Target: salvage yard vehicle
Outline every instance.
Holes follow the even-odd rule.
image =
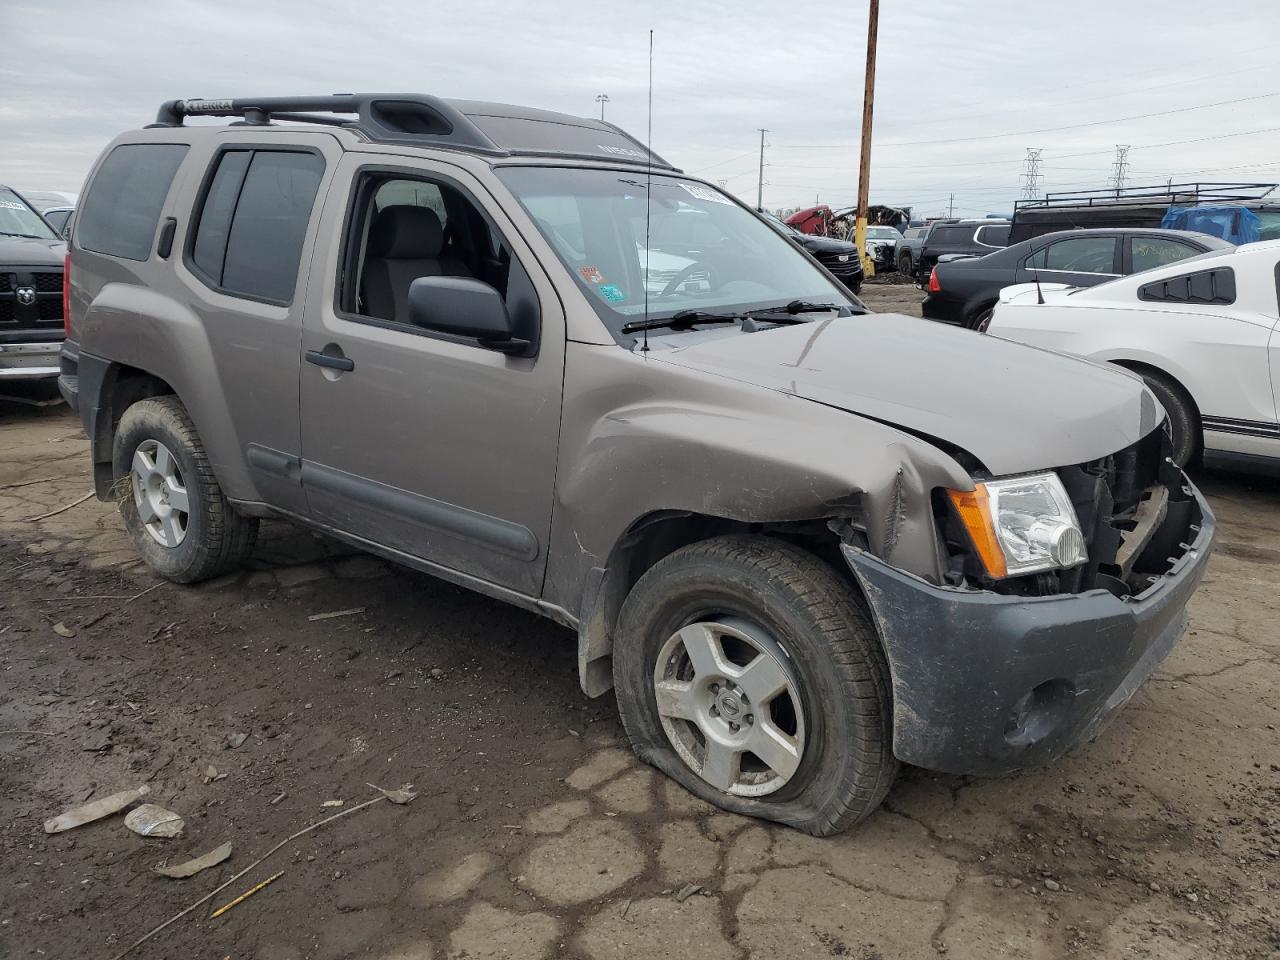
[[[931,227],[921,247],[916,266],[916,275],[923,278],[929,276],[933,268],[942,258],[969,257],[979,257],[1003,248],[1009,243],[1009,221],[989,218],[972,220],[937,220]]]
[[[1237,466],[1280,466],[1280,422],[1276,416],[1280,395],[1280,305],[1277,298],[1280,273],[1280,240],[1225,247],[1153,270],[1085,289],[1043,284],[1025,284],[1004,289],[986,331],[991,335],[1122,366],[1141,376],[1169,415],[1174,462],[1183,466],[1202,450],[1206,459]]]
[[[921,310],[925,318],[981,330],[990,317],[1003,288],[1036,280],[1079,287],[1085,287],[1232,245],[1209,235],[1182,231],[1151,229],[1105,229],[1097,230],[1071,230],[1047,234],[977,258],[963,258],[939,262],[931,272]]]
[[[835,237],[821,236],[802,233],[771,214],[762,214],[766,222],[783,236],[802,248],[816,259],[852,293],[858,295],[865,278],[865,272],[855,244]]]
[[[118,136],[92,169],[72,233],[71,326],[59,386],[86,426],[98,497],[119,491],[123,522],[149,566],[174,582],[192,582],[230,571],[252,551],[259,517],[288,517],[380,555],[554,619],[577,632],[580,683],[589,697],[612,690],[636,754],[709,803],[827,835],[864,818],[883,801],[901,761],[945,771],[996,775],[1051,761],[1098,732],[1176,644],[1215,534],[1206,501],[1169,459],[1161,406],[1136,378],[1094,364],[904,317],[871,315],[826,271],[730,196],[679,171],[613,125],[538,110],[417,95],[368,95],[166,102],[152,127]],[[643,282],[648,237],[689,261],[656,293]],[[681,254],[677,217],[706,218]],[[184,125],[185,117],[235,117],[233,125]]]
[[[895,255],[897,263],[897,269],[902,276],[914,276],[917,271],[917,264],[926,238],[932,225],[906,226],[902,237],[895,246]]]
[[[6,186],[0,186],[0,393],[13,383],[46,380],[51,384],[59,373],[59,355],[64,333],[64,265],[66,250],[60,238],[22,196]]]

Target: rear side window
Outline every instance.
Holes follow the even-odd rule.
[[[299,151],[263,151],[233,150],[220,154],[196,219],[197,225],[190,249],[189,263],[210,285],[230,295],[284,304],[291,302],[295,290],[302,247],[325,161],[315,153]]]
[[[94,252],[144,262],[150,255],[159,219],[170,185],[188,149],[185,144],[124,144],[113,149],[99,168],[79,212],[75,238],[80,247]]]
[[[1236,293],[1234,272],[1229,266],[1190,273],[1146,284],[1139,288],[1138,295],[1141,301],[1196,304],[1234,304]]]
[[[1147,237],[1130,237],[1131,270],[1135,273],[1176,262],[1199,254],[1201,251],[1183,242],[1167,238]]]
[[[969,226],[949,226],[947,227],[935,227],[928,236],[928,241],[931,246],[939,246],[956,245],[964,243],[972,236],[973,228]]]
[[[1073,238],[1057,241],[1049,245],[1046,251],[1037,255],[1035,266],[1043,266],[1047,269],[1070,272],[1103,274],[1114,272],[1116,241],[1114,237],[1089,236]]]
[[[994,225],[980,227],[976,235],[976,239],[979,244],[992,247],[1004,247],[1008,245],[1010,232],[1010,224]]]

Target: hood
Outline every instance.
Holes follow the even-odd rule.
[[[66,245],[59,239],[37,239],[0,235],[0,269],[11,266],[63,266]]]
[[[856,254],[857,248],[854,243],[841,239],[804,234],[794,236],[796,240],[811,253],[832,255],[845,254],[852,256]]]
[[[1103,365],[919,319],[890,314],[866,314],[703,340],[660,354],[662,360],[832,406],[959,446],[980,460],[995,476],[1042,470],[1099,459],[1132,444],[1157,426],[1164,414],[1138,378]]]

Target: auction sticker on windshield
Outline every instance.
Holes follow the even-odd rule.
[[[699,184],[693,183],[680,182],[680,186],[689,194],[697,199],[730,205],[732,205],[732,201],[727,197],[712,189]]]

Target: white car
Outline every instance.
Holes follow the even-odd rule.
[[[1183,465],[1201,448],[1208,459],[1244,464],[1280,464],[1280,422],[1277,415],[1280,387],[1280,241],[1272,240],[1215,251],[1084,289],[1054,284],[1022,284],[1003,289],[985,334],[1126,367],[1142,377],[1168,412],[1176,460]]]

